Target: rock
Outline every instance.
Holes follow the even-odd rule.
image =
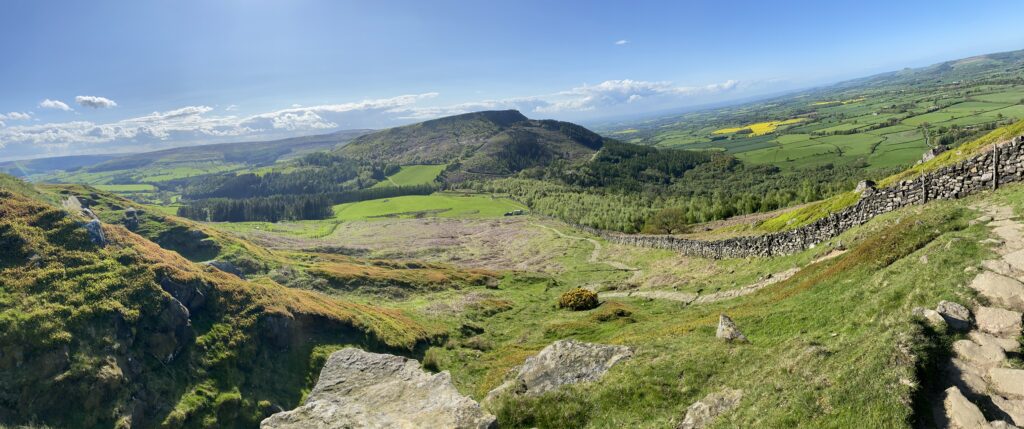
[[[100,247],[105,247],[108,243],[103,232],[101,224],[99,220],[94,219],[82,225],[88,233],[91,242]]]
[[[992,395],[991,397],[993,405],[1005,414],[1014,423],[1018,425],[1024,425],[1024,400],[1016,400],[1004,398],[998,395]],[[1016,428],[1018,427],[1009,425],[1003,421],[1003,425],[996,425],[997,422],[993,422],[991,428]]]
[[[290,314],[281,314],[273,313],[261,318],[259,322],[260,332],[261,337],[275,347],[280,349],[287,348],[291,343],[293,339],[293,332],[292,330],[294,319]]]
[[[578,342],[573,340],[559,340],[546,347],[534,356],[527,358],[523,365],[519,367],[515,377],[488,393],[486,401],[490,401],[505,393],[528,395],[537,395],[554,390],[562,386],[584,382],[593,382],[599,380],[612,366],[631,357],[633,352],[629,347]]]
[[[996,337],[988,333],[977,331],[973,331],[968,334],[969,338],[976,343],[983,345],[988,344],[993,344],[1004,350],[1004,352],[1017,352],[1020,347],[1020,343],[1014,338],[1006,338]]]
[[[1024,369],[1000,368],[991,368],[988,372],[988,377],[991,389],[1002,396],[1012,399],[1024,399]]]
[[[997,365],[1007,359],[1005,353],[999,345],[990,344],[980,345],[970,340],[959,340],[953,343],[953,349],[957,356],[982,368],[989,368]]]
[[[958,388],[954,386],[947,389],[944,401],[944,409],[951,428],[964,429],[987,428],[988,423],[981,411],[976,405],[972,403],[962,394]]]
[[[981,306],[976,308],[976,322],[980,330],[999,336],[1016,336],[1020,334],[1022,329],[1022,313],[993,307],[987,307]]]
[[[211,266],[219,270],[236,276],[245,279],[244,274],[241,269],[236,266],[230,262],[221,260],[214,260],[212,261],[204,262],[204,264]]]
[[[989,427],[992,429],[1019,429],[1018,427],[1001,420],[998,421],[990,422]]]
[[[948,150],[948,147],[940,144],[935,147],[929,149],[922,155],[921,162],[927,162],[933,159],[938,155]]]
[[[982,262],[982,267],[988,270],[1004,276],[1013,277],[1015,276],[1015,272],[1012,266],[1006,261],[1002,259],[997,259],[993,260],[987,260]]]
[[[689,406],[683,421],[677,427],[677,429],[700,429],[712,423],[719,415],[731,410],[739,404],[742,398],[743,390],[733,389],[727,389],[709,394],[701,400],[694,403]]]
[[[987,383],[984,379],[984,373],[979,369],[970,363],[958,358],[952,358],[947,366],[944,370],[948,382],[964,391],[977,395],[981,395],[987,393]]]
[[[965,307],[957,303],[948,301],[940,301],[936,310],[950,327],[955,330],[964,331],[970,329],[971,312]]]
[[[946,321],[939,312],[921,307],[916,307],[911,311],[913,316],[923,318],[931,326],[936,329],[941,331],[945,329],[946,325]]]
[[[188,309],[190,313],[200,309],[206,301],[206,294],[197,286],[177,283],[172,279],[164,275],[160,281],[161,288],[184,305]]]
[[[738,342],[749,342],[748,338],[741,332],[733,320],[724,314],[720,314],[719,322],[716,333],[716,337],[731,342],[735,341]]]
[[[1005,255],[1004,255],[1002,259],[1007,265],[1011,267],[1015,270],[1019,272],[1024,272],[1024,250],[1018,250]]]
[[[988,215],[983,215],[983,216],[976,218],[975,221],[979,223],[986,223],[990,222],[994,220],[992,216]]]
[[[328,359],[314,388],[301,406],[293,410],[275,414],[262,421],[260,428],[265,429],[374,428],[494,428],[495,418],[483,410],[477,402],[460,394],[453,384],[448,372],[433,374],[424,371],[417,361],[398,356],[372,353],[353,348],[348,348],[333,353]]]
[[[875,190],[876,186],[876,182],[869,180],[862,180],[856,185],[855,192],[859,193],[863,193],[867,190],[869,192]]]
[[[193,336],[191,331],[190,314],[187,308],[177,299],[169,298],[157,318],[159,331],[148,336],[147,340],[149,353],[166,363],[172,361],[184,345],[191,341]]]
[[[1009,309],[1017,311],[1024,311],[1024,284],[1012,278],[991,272],[984,271],[974,278],[969,286],[994,304]]]

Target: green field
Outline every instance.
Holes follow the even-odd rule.
[[[406,196],[342,204],[334,207],[335,218],[344,221],[366,220],[378,218],[407,218],[426,217],[473,218],[498,217],[509,211],[526,208],[509,199],[480,195],[466,195],[446,193],[436,193],[428,196]]]
[[[432,183],[445,168],[447,165],[411,165],[407,166],[403,166],[399,172],[387,177],[387,179],[376,184],[374,187],[403,186],[412,186]]]
[[[99,185],[95,185],[96,188],[106,191],[121,193],[144,192],[152,191],[156,189],[152,184],[140,184]]]

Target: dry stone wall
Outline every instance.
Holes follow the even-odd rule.
[[[994,189],[1002,184],[1020,181],[1024,176],[1024,145],[1022,136],[993,146],[986,151],[974,157],[925,174],[915,179],[903,181],[889,187],[876,189],[870,186],[862,191],[860,200],[854,205],[805,226],[789,231],[711,241],[689,239],[668,235],[622,234],[583,228],[616,243],[644,247],[672,249],[688,255],[720,259],[753,256],[762,257],[791,254],[835,237],[848,229],[865,223],[874,217],[907,206],[921,204],[937,199],[956,199],[987,189]]]

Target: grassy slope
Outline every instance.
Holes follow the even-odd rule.
[[[466,306],[462,312],[437,314],[436,302],[466,303],[465,299],[451,293],[424,296],[398,305],[422,311],[420,318],[443,321],[453,330],[466,322],[483,328],[484,335],[455,337],[444,347],[428,351],[443,369],[451,370],[458,386],[479,399],[500,382],[505,372],[551,342],[564,338],[635,346],[637,357],[612,371],[600,383],[568,389],[532,400],[505,402],[496,409],[505,427],[668,427],[680,422],[688,404],[724,387],[742,388],[746,393],[739,409],[715,423],[715,427],[902,427],[912,419],[912,389],[900,380],[915,380],[915,362],[897,344],[918,347],[926,341],[919,325],[910,318],[910,309],[916,305],[933,306],[941,299],[966,302],[964,267],[975,265],[988,252],[976,243],[988,233],[982,226],[967,227],[966,220],[975,215],[961,202],[935,202],[926,207],[906,209],[879,218],[840,237],[852,250],[845,255],[813,265],[791,279],[750,296],[711,305],[686,307],[672,301],[614,300],[586,313],[556,310],[553,305],[560,292],[596,281],[622,281],[626,275],[594,270],[570,270],[568,275],[552,278],[522,274],[506,276],[499,290]],[[753,341],[750,345],[727,345],[713,337],[719,312],[730,314]],[[778,270],[779,259],[738,261],[734,267],[746,273]],[[582,241],[578,251],[564,256],[563,263],[570,267],[580,266],[591,250]],[[789,262],[810,260],[821,248],[790,257]],[[616,308],[632,313],[627,318],[613,315]],[[918,260],[928,254],[927,264]]]
[[[161,423],[170,427],[250,427],[269,412],[269,403],[292,407],[309,387],[324,350],[349,342],[406,353],[439,332],[416,323],[400,311],[338,300],[311,292],[284,288],[267,279],[250,282],[195,264],[119,226],[103,225],[111,244],[101,249],[90,242],[80,225],[82,220],[35,198],[24,195],[18,186],[4,186],[0,211],[0,238],[6,251],[0,257],[0,351],[0,421],[33,421],[81,427],[109,427],[122,416],[121,411],[134,404],[148,409],[145,426]],[[165,277],[206,290],[207,304],[192,314],[194,342],[188,342],[178,358],[164,365],[150,355],[163,322],[162,310],[170,298],[157,283]],[[294,318],[298,333],[288,350],[276,350],[268,345],[259,326],[271,315]],[[125,365],[129,358],[143,367],[140,373],[131,372]],[[117,318],[131,327],[130,335],[118,330]],[[53,355],[61,349],[68,351],[67,364]],[[131,403],[131,397],[146,398]],[[41,257],[35,264],[32,255]]]
[[[399,172],[387,177],[387,179],[376,184],[374,187],[405,186],[412,186],[433,183],[441,172],[445,169],[446,165],[410,165],[408,166],[403,166]]]

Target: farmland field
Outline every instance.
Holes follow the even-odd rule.
[[[335,218],[344,221],[365,220],[379,218],[412,218],[425,217],[472,218],[501,217],[505,212],[526,208],[512,200],[482,195],[468,195],[448,193],[436,193],[424,196],[416,195],[381,199],[342,204],[334,207]]]
[[[408,186],[428,184],[433,182],[444,169],[446,165],[410,165],[408,166],[403,166],[399,172],[387,177],[387,179],[378,183],[373,187],[404,186]]]

